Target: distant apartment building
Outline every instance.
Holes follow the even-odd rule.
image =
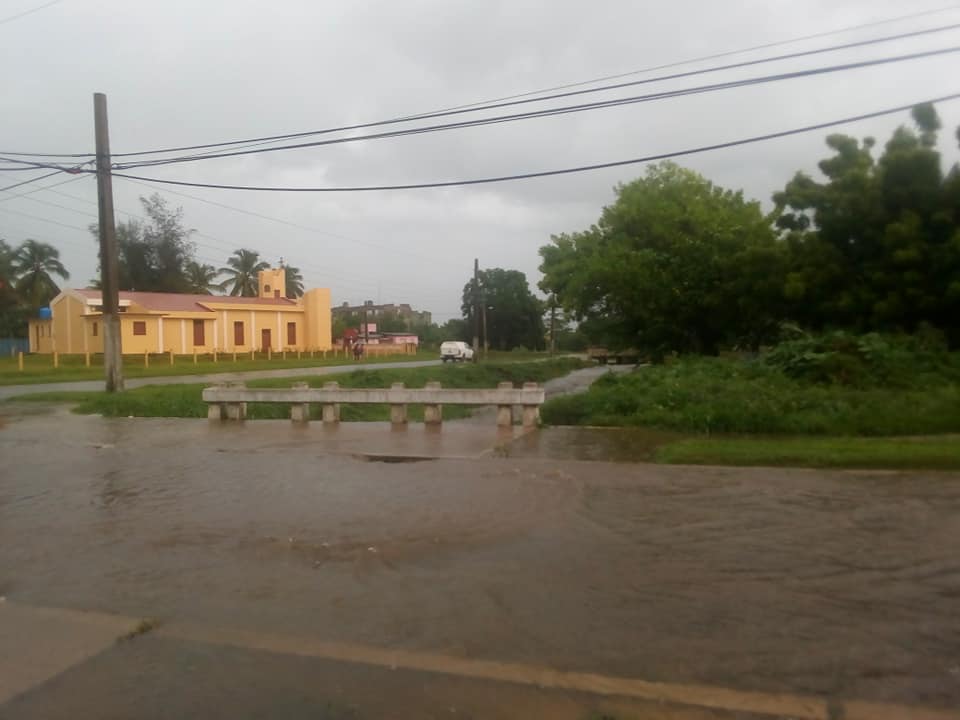
[[[405,321],[408,328],[417,325],[430,324],[432,320],[431,312],[414,310],[408,303],[392,304],[376,304],[368,300],[362,305],[351,305],[346,302],[339,306],[332,308],[333,319],[349,316],[357,316],[363,318],[366,314],[366,320],[371,323],[382,317],[396,317]]]

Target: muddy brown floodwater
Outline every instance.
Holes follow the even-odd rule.
[[[571,431],[548,431],[516,441],[516,457],[466,457],[406,463],[372,462],[356,457],[358,447],[373,453],[405,442],[378,423],[353,430],[350,443],[318,426],[295,432],[288,423],[267,421],[236,427],[211,427],[204,421],[100,419],[57,413],[8,416],[0,431],[0,594],[20,604],[96,610],[203,626],[243,628],[283,635],[650,680],[955,708],[960,702],[960,476],[930,473],[883,473],[663,467],[570,459]],[[482,455],[497,439],[469,440],[451,425],[447,441],[434,441],[434,454]],[[406,430],[412,448],[422,445],[422,426]]]

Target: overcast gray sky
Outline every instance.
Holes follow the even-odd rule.
[[[43,0],[0,0],[0,149],[17,151],[90,152],[93,145],[92,92],[108,95],[112,148],[115,153],[293,132],[394,117],[553,86],[939,8],[948,3],[883,0],[674,0],[670,3],[621,0],[322,0],[66,0],[3,24],[2,19],[44,4]],[[459,295],[477,256],[483,266],[521,269],[535,288],[539,249],[553,233],[586,229],[613,198],[613,186],[641,175],[642,165],[565,176],[462,188],[346,194],[264,193],[182,188],[161,189],[162,196],[183,208],[201,260],[220,266],[233,249],[248,246],[274,263],[282,257],[303,269],[307,285],[331,287],[334,302],[406,302],[433,311],[438,322],[459,315]],[[420,182],[498,175],[617,160],[762,134],[959,92],[956,54],[881,67],[631,106],[448,132],[144,169],[139,173],[159,178],[233,184],[330,186]],[[69,286],[84,286],[96,271],[96,246],[84,228],[95,215],[95,180],[85,177],[51,190],[11,199],[32,186],[0,194],[0,235],[13,245],[30,236],[57,245],[72,276]],[[797,169],[813,172],[825,152],[823,132],[682,158],[681,162],[725,187],[740,188],[766,205]],[[639,90],[676,88],[960,44],[960,30],[915,39],[649,86]],[[960,22],[960,5],[938,14],[730,58],[727,62]],[[937,107],[945,126],[940,145],[949,164],[958,158],[952,130],[960,123],[960,100]],[[843,127],[843,132],[885,140],[907,114]],[[153,190],[118,178],[114,183],[117,211],[139,212],[138,197]],[[173,191],[271,216],[292,226],[215,206]],[[0,188],[30,175],[0,172]]]

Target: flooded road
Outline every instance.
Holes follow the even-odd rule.
[[[7,415],[0,432],[0,595],[25,605],[88,609],[203,627],[227,627],[284,636],[645,680],[957,708],[960,696],[960,475],[667,467],[573,460],[576,432],[554,428],[512,440],[452,423],[431,440],[418,425],[399,437],[378,423],[330,432],[317,425],[297,431],[286,422],[261,421],[234,428],[197,421],[100,418],[40,413]],[[432,442],[434,455],[459,458],[403,463],[370,462],[356,455],[386,453]],[[480,457],[501,441],[508,457]]]

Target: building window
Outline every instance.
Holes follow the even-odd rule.
[[[295,346],[297,342],[296,333],[296,322],[287,322],[287,342],[288,346]]]
[[[93,321],[92,326],[92,334],[93,338],[98,336],[98,323]]]
[[[146,321],[133,321],[133,336],[146,336]]]
[[[205,346],[204,320],[200,319],[193,319],[193,342],[194,346]]]
[[[271,292],[271,288],[269,284],[265,284],[264,289],[265,293],[268,294]]]
[[[234,346],[241,346],[245,344],[244,335],[244,323],[241,321],[234,321]]]

